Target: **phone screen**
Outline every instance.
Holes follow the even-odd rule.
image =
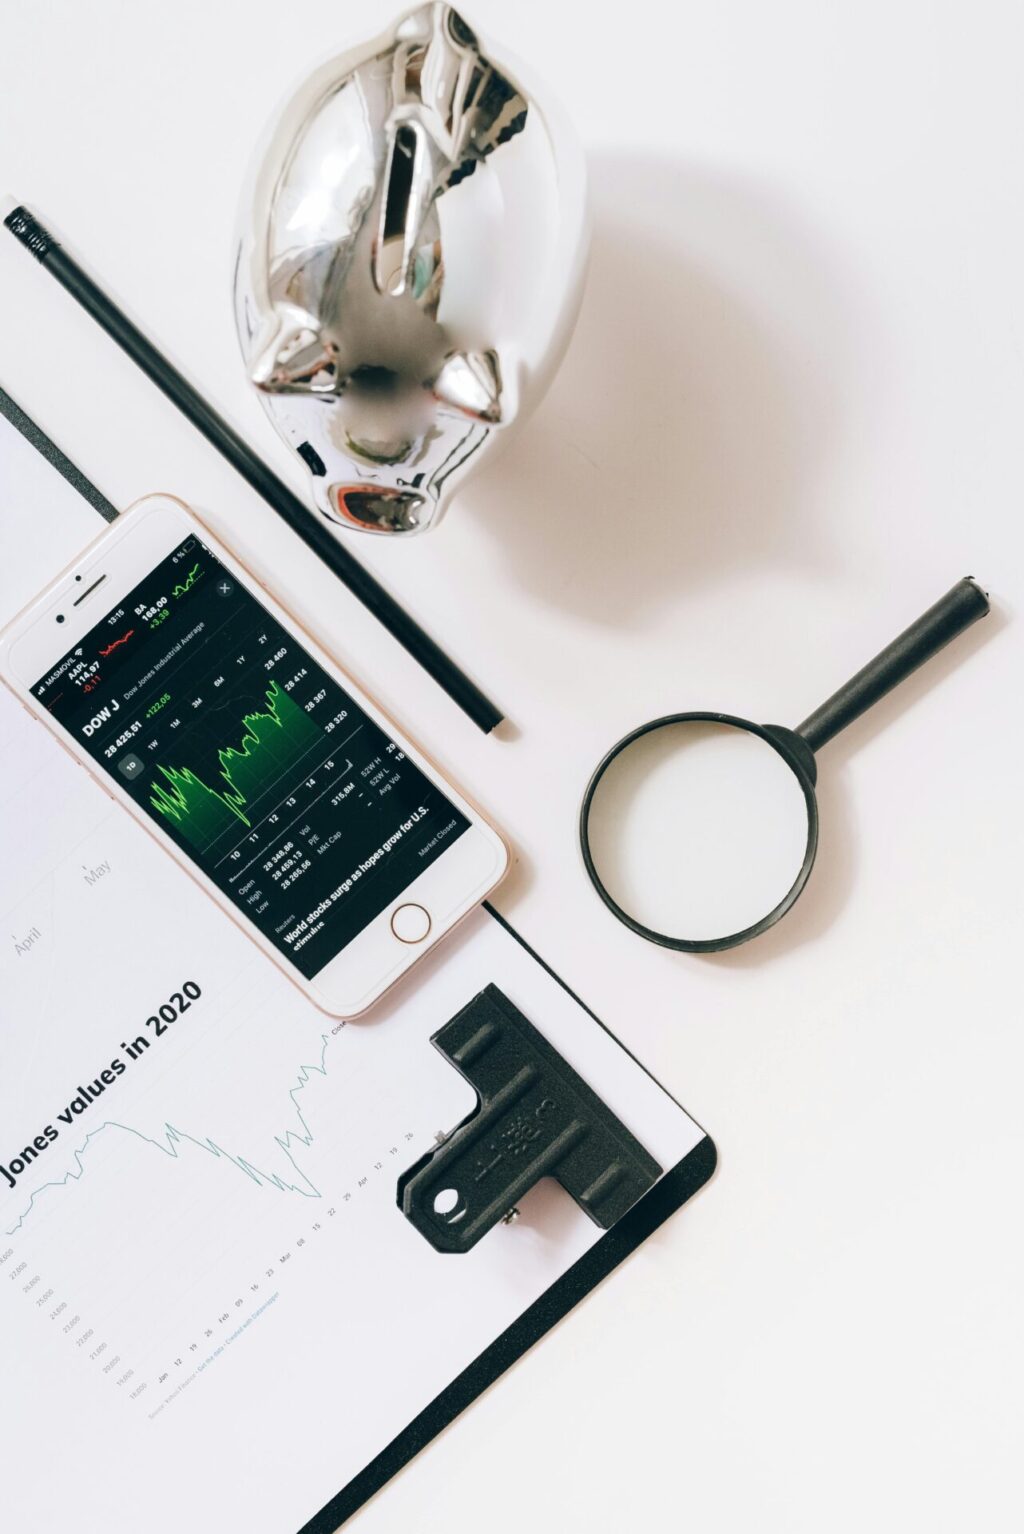
[[[470,822],[196,536],[189,536],[32,687],[35,697],[307,979],[311,978],[469,828]]]

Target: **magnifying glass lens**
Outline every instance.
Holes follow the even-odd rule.
[[[788,893],[801,873],[809,836],[808,809],[801,781],[782,755],[767,741],[752,731],[716,721],[694,720],[669,722],[636,738],[612,760],[598,783],[589,810],[589,841],[595,870],[609,897],[629,916],[656,934],[702,942],[746,930],[771,912]]]

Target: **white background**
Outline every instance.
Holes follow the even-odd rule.
[[[1012,5],[798,3],[609,8],[479,2],[470,16],[554,83],[589,152],[596,232],[587,298],[571,353],[538,415],[498,463],[466,489],[435,536],[357,549],[509,712],[514,739],[482,738],[8,236],[0,236],[0,380],[118,505],[163,489],[195,503],[508,831],[521,857],[500,906],[714,1135],[722,1158],[716,1182],[353,1521],[360,1534],[648,1530],[1018,1529],[1021,1340],[1020,643],[1024,404],[1024,231],[1019,183],[1021,30]],[[5,7],[1,31],[0,182],[40,213],[287,478],[303,481],[246,388],[233,333],[229,288],[237,194],[252,145],[273,105],[319,59],[385,24],[390,6],[37,2]],[[992,590],[995,614],[822,754],[820,861],[802,904],[771,936],[734,954],[703,960],[652,949],[613,922],[587,886],[575,847],[575,807],[592,764],[612,740],[646,716],[707,706],[792,724],[965,572]]]

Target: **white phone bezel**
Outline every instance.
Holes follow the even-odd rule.
[[[502,837],[413,744],[189,508],[171,496],[153,495],[138,502],[86,549],[80,557],[0,634],[0,674],[27,708],[47,725],[111,798],[122,804],[319,1007],[336,1017],[355,1018],[368,1009],[501,881],[509,866],[510,852]],[[472,824],[465,832],[311,979],[307,979],[119,785],[33,697],[31,688],[106,614],[191,532],[195,533],[269,612],[357,702]],[[391,920],[399,905],[419,904],[430,914],[431,928],[419,944],[404,942],[392,931]],[[77,608],[71,604],[102,576],[102,584]]]

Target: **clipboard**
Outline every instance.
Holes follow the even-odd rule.
[[[0,1330],[8,1344],[7,1398],[21,1403],[43,1390],[54,1431],[65,1411],[78,1429],[61,1482],[73,1487],[97,1445],[117,1435],[120,1473],[109,1494],[93,1485],[88,1513],[32,1467],[39,1447],[30,1412],[16,1413],[6,1438],[22,1467],[20,1524],[45,1532],[73,1508],[80,1530],[176,1527],[201,1504],[210,1528],[239,1525],[268,1534],[326,1534],[340,1525],[712,1176],[716,1150],[708,1137],[493,907],[482,908],[382,1002],[366,1023],[339,1025],[316,1011],[159,849],[4,696],[6,763],[2,802],[13,852],[0,886],[10,939],[1,970],[14,1024],[0,1127]],[[401,1178],[474,1115],[475,1090],[431,1040],[490,985],[500,989],[664,1170],[604,1233],[552,1180],[530,1188],[515,1224],[495,1227],[459,1256],[434,1250],[398,1207]],[[272,1472],[254,1439],[261,1423],[293,1463],[305,1454],[301,1489]],[[0,409],[29,443],[58,452],[4,396]],[[167,1450],[186,1452],[193,1484],[167,1481]],[[63,478],[97,510],[97,495],[73,468]],[[98,980],[93,1000],[80,995],[83,974]],[[239,1455],[247,1471],[245,1495],[238,1486]],[[188,1282],[167,1279],[179,1263]],[[132,943],[118,939],[132,920]]]
[[[703,1131],[696,1145],[661,1176],[657,1183],[607,1232],[441,1391],[394,1439],[315,1516],[299,1529],[298,1534],[331,1534],[423,1448],[565,1316],[713,1176],[716,1164],[716,1147]],[[624,1049],[615,1036],[488,902],[484,910],[618,1047]]]

